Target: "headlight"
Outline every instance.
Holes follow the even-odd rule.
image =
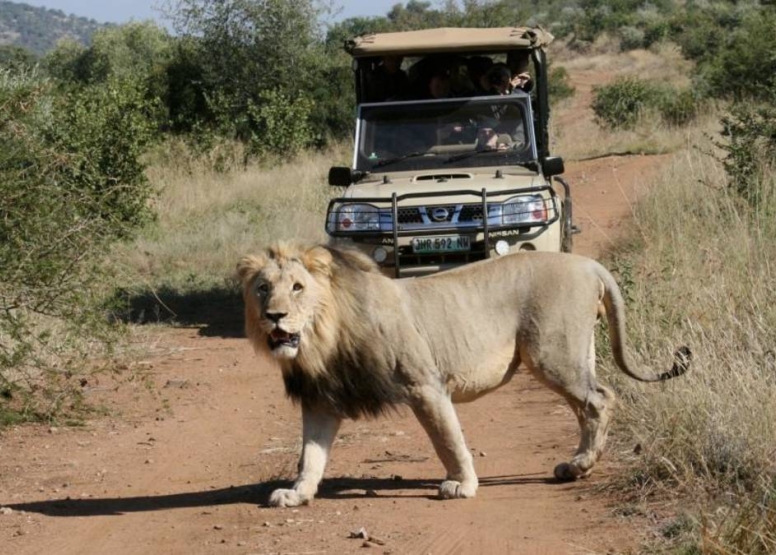
[[[366,204],[347,204],[341,206],[331,213],[327,219],[328,232],[347,232],[376,231],[380,231],[380,212],[378,208],[374,206]]]
[[[522,224],[545,223],[548,219],[548,212],[545,199],[540,195],[522,195],[507,200],[501,206],[501,224]]]

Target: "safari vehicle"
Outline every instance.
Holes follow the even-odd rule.
[[[385,273],[397,277],[422,275],[519,250],[570,251],[572,242],[571,198],[568,184],[558,176],[565,171],[562,158],[550,156],[547,64],[544,49],[553,37],[541,28],[441,28],[417,31],[362,35],[347,42],[344,48],[352,55],[356,87],[357,117],[352,167],[331,167],[329,174],[330,185],[347,187],[342,197],[333,199],[328,206],[326,232],[336,240],[347,239],[378,262]],[[470,60],[486,58],[511,68],[530,64],[535,84],[530,94],[520,90],[502,95],[478,92],[470,73]],[[374,93],[373,80],[388,58],[401,61],[411,92],[383,99]],[[449,98],[434,98],[423,89],[413,95],[411,86],[421,80],[423,66],[436,70],[443,66],[452,82]]]

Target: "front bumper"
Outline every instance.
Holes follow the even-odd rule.
[[[389,198],[339,198],[331,201],[328,208],[327,231],[335,241],[347,240],[378,262],[385,273],[393,277],[404,277],[430,274],[517,250],[559,251],[561,242],[561,204],[554,190],[549,185],[545,186],[497,191],[478,191],[464,190],[396,195]],[[492,216],[494,207],[501,206],[504,199],[531,194],[542,199],[543,215],[540,219],[519,223],[504,223],[502,216]],[[374,230],[348,231],[337,229],[336,221],[338,207],[355,203],[368,204],[379,208],[382,215]],[[427,249],[420,252],[415,248],[423,237],[432,239],[463,238],[470,248],[463,250],[431,252]],[[441,221],[431,221],[428,215],[440,210],[449,214]],[[471,197],[472,201],[454,204],[445,201],[454,197],[459,199]]]

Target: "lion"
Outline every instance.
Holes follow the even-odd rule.
[[[241,260],[237,267],[244,294],[246,335],[258,352],[271,355],[279,364],[288,396],[301,405],[303,444],[296,481],[290,489],[276,489],[269,498],[270,506],[289,507],[310,503],[317,492],[338,429],[343,418],[375,417],[401,405],[408,405],[426,431],[448,475],[437,490],[441,499],[474,498],[479,482],[453,404],[472,401],[508,383],[521,364],[569,403],[580,424],[580,443],[573,458],[554,467],[556,480],[573,480],[588,476],[604,448],[615,395],[596,380],[594,328],[601,315],[607,318],[613,358],[621,371],[638,381],[657,382],[686,373],[692,356],[687,346],[676,350],[671,370],[661,373],[635,367],[626,357],[624,303],[614,277],[595,260],[571,254],[536,252],[516,253],[471,264],[426,277],[394,280],[384,276],[372,260],[354,249],[319,245],[279,244]]]

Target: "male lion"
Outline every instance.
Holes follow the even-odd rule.
[[[236,267],[243,286],[247,337],[258,351],[272,354],[280,364],[287,394],[302,406],[303,448],[293,489],[276,489],[269,498],[272,506],[296,506],[313,500],[342,418],[377,415],[401,403],[409,405],[429,436],[448,474],[438,489],[440,498],[473,498],[479,483],[452,403],[471,401],[507,383],[522,362],[543,383],[564,397],[577,416],[581,430],[580,446],[570,462],[557,465],[553,474],[562,481],[587,476],[604,448],[614,394],[595,380],[594,329],[599,313],[607,315],[613,356],[622,371],[639,381],[652,382],[679,376],[688,369],[691,354],[686,347],[677,350],[672,369],[659,375],[633,366],[626,358],[623,297],[610,273],[594,260],[569,254],[521,253],[476,263],[424,278],[392,280],[382,275],[371,259],[355,251],[324,246],[302,247],[288,244],[271,247],[261,254],[243,258]]]

